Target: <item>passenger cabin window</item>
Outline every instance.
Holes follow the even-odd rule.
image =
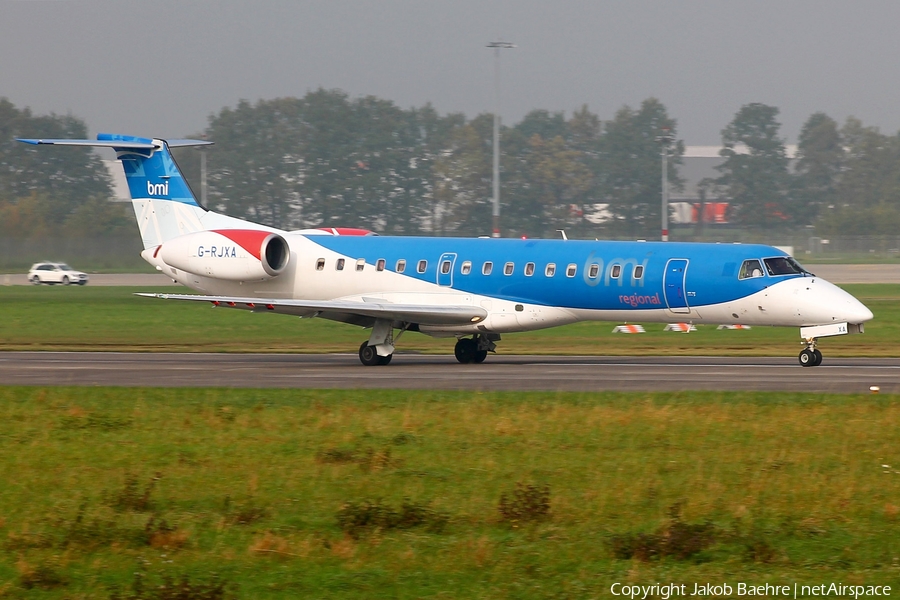
[[[525,267],[524,272],[525,276],[532,276],[534,273],[535,267],[535,263],[531,262],[530,262],[525,265]]]
[[[513,274],[514,270],[514,263],[510,262],[507,262],[504,267],[504,275],[509,276]]]
[[[643,265],[639,265],[634,267],[633,276],[634,279],[641,279],[643,275],[644,271],[644,269]]]
[[[323,258],[319,258],[316,263],[316,267],[315,267],[317,271],[321,271],[324,269],[325,263],[325,259]]]
[[[356,271],[359,272],[363,271],[365,266],[365,259],[358,259],[356,263]]]
[[[791,257],[776,257],[764,259],[766,270],[770,276],[789,275],[809,273]]]
[[[378,259],[376,263],[376,270],[379,271],[384,271],[386,263],[385,259]]]
[[[548,263],[545,268],[545,276],[548,277],[554,277],[556,269],[556,267],[555,263]]]
[[[403,273],[405,270],[406,264],[406,260],[404,259],[399,259],[396,264],[395,269],[396,273]]]
[[[566,276],[570,278],[575,277],[577,270],[577,265],[573,263],[572,263],[567,266],[566,272]]]
[[[589,278],[593,278],[592,279],[597,277],[599,273],[599,264],[594,263],[590,265],[589,270]]]
[[[337,259],[335,267],[337,271],[340,271],[344,269],[345,261],[345,259],[341,258]]]
[[[449,274],[451,269],[451,261],[447,260],[441,262],[441,273],[444,274]]]
[[[471,261],[465,261],[461,266],[461,273],[462,275],[466,275],[470,274],[472,265]]]
[[[761,277],[763,276],[762,266],[759,260],[755,259],[751,259],[749,260],[745,260],[742,265],[739,274],[739,279],[743,279]]]
[[[482,273],[484,275],[490,275],[492,271],[492,262],[488,261],[483,264]]]
[[[425,273],[425,272],[427,268],[427,260],[419,260],[417,266],[417,272],[421,274],[421,273]]]
[[[612,278],[616,279],[620,277],[621,273],[621,265],[613,265],[611,268],[611,278]]]

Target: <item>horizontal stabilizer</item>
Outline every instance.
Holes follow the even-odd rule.
[[[188,139],[169,139],[171,140],[166,140],[166,144],[171,148],[190,147],[194,146],[198,146],[213,145],[214,142],[202,140]]]
[[[52,145],[98,147],[107,147],[117,149],[130,149],[151,150],[158,149],[159,146],[154,144],[152,139],[128,137],[115,134],[99,134],[97,140],[83,139],[36,139],[16,138],[21,142],[34,145]],[[165,140],[166,145],[171,148],[212,145],[211,141],[188,139]]]
[[[104,147],[128,149],[135,149],[152,150],[156,147],[151,142],[135,141],[128,141],[73,139],[27,139],[17,138],[18,141],[34,145],[51,145],[74,146],[99,147]]]
[[[165,140],[110,133],[99,133],[96,140],[82,139],[58,139],[22,138],[17,141],[37,146],[52,145],[113,149],[123,170],[145,249],[156,247],[189,231],[197,231],[213,227],[228,228],[223,224],[232,223],[233,219],[213,216],[207,220],[208,211],[201,206],[177,165],[170,151],[171,147],[205,146],[213,143],[203,140],[181,139]]]

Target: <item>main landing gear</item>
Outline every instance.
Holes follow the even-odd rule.
[[[816,338],[811,338],[806,340],[807,347],[799,354],[798,359],[802,367],[813,367],[818,366],[822,363],[823,357],[821,352],[815,348],[816,344]]]
[[[377,319],[372,326],[372,332],[368,341],[362,343],[359,349],[359,356],[361,363],[365,366],[387,365],[391,362],[394,350],[394,342],[409,328],[409,324],[403,324],[395,339],[393,332],[393,321],[386,319]]]
[[[476,340],[471,338],[462,338],[457,341],[454,352],[455,356],[459,363],[465,364],[474,363],[482,363],[487,357],[487,350],[478,350],[478,345]]]
[[[361,363],[366,366],[378,366],[390,364],[393,356],[395,341],[409,328],[409,324],[404,324],[397,336],[393,335],[392,322],[387,320],[379,320],[374,323],[372,335],[369,340],[362,343],[359,349],[359,358]],[[459,338],[455,347],[455,357],[461,364],[478,364],[484,362],[488,353],[496,350],[496,342],[500,340],[500,335],[495,333],[479,333],[470,338]],[[380,349],[383,355],[378,355]]]
[[[459,363],[464,364],[468,364],[473,363],[478,364],[483,363],[487,356],[488,352],[496,350],[495,341],[499,341],[499,335],[487,335],[479,334],[471,338],[460,338],[456,344],[454,354]]]
[[[378,356],[375,346],[370,346],[368,342],[363,342],[359,350],[359,358],[363,365],[368,366],[386,365],[391,362],[393,354],[390,354],[386,356]]]

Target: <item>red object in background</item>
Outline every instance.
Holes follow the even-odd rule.
[[[704,206],[704,223],[722,224],[728,222],[727,215],[729,204],[728,202],[707,202]],[[695,202],[692,207],[691,223],[698,223],[700,204]]]

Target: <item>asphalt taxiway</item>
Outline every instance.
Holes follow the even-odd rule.
[[[390,366],[363,367],[353,354],[310,355],[288,354],[207,354],[56,352],[0,352],[0,385],[148,386],[153,387],[369,388],[505,391],[634,391],[741,390],[831,393],[870,393],[871,386],[878,386],[881,393],[900,393],[900,359],[828,358],[818,367],[802,368],[794,357],[727,358],[699,357],[492,356],[482,365],[459,365],[451,355],[396,354]]]

